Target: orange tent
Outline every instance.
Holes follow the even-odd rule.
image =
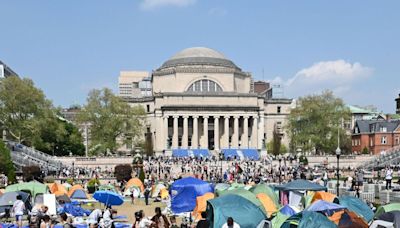
[[[264,193],[260,193],[255,196],[260,200],[260,201],[264,207],[265,211],[267,212],[267,216],[270,217],[273,213],[278,211],[278,209],[276,205],[275,205],[273,201],[269,196]]]
[[[318,191],[319,192],[315,192],[314,197],[313,195],[312,203],[318,200],[322,200],[333,203],[334,201],[337,196],[334,194],[328,192]]]
[[[142,193],[144,190],[144,186],[141,180],[137,178],[133,178],[131,179],[127,182],[126,187],[127,188],[134,186],[139,187]]]
[[[64,186],[58,183],[54,183],[49,186],[50,190],[51,193],[57,195],[55,196],[60,196],[65,194],[66,196],[68,193],[68,192]]]
[[[196,206],[193,211],[193,215],[197,220],[201,219],[201,212],[206,211],[207,203],[207,201],[214,198],[215,197],[213,193],[209,192],[205,194],[196,198]]]
[[[355,213],[346,209],[346,210],[339,211],[333,214],[332,216],[328,217],[329,219],[330,220],[340,227],[344,228],[347,227],[368,228],[368,224],[364,221],[364,219],[359,216]]]
[[[74,192],[79,189],[84,190],[82,186],[80,185],[75,185],[71,187],[68,192],[68,196],[71,197]]]

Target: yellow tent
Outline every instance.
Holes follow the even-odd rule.
[[[49,186],[50,190],[51,193],[57,195],[55,196],[60,196],[65,194],[66,196],[68,193],[68,192],[64,186],[58,183],[54,183]]]
[[[267,212],[267,216],[270,217],[271,217],[272,214],[278,211],[278,209],[276,205],[275,205],[273,201],[269,196],[264,193],[260,193],[255,196],[260,200],[260,201],[264,207],[265,211]]]
[[[163,189],[161,189],[160,194],[161,198],[164,199],[168,197],[169,195],[169,193],[167,189],[165,188]]]
[[[337,196],[334,194],[328,192],[318,191],[317,193],[316,191],[313,197],[311,202],[313,203],[314,202],[318,200],[323,200],[329,202],[333,202]]]
[[[139,187],[142,193],[144,190],[144,186],[141,180],[137,178],[133,178],[129,180],[126,185],[126,188],[131,188],[129,187],[135,186]]]
[[[201,219],[201,212],[206,211],[207,203],[207,201],[214,198],[215,197],[213,193],[208,192],[202,196],[197,197],[196,200],[196,206],[193,211],[193,215],[197,220]]]
[[[76,190],[80,189],[83,190],[83,187],[80,185],[75,185],[71,187],[68,192],[68,195],[70,198],[75,191]]]

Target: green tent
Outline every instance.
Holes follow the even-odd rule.
[[[275,204],[275,206],[279,207],[280,204],[279,203],[278,195],[275,193],[273,189],[265,184],[259,184],[254,186],[248,191],[250,191],[256,195],[260,193],[263,193],[270,197]]]
[[[265,214],[267,214],[264,207],[260,201],[261,200],[258,200],[255,194],[249,191],[242,188],[238,188],[238,189],[231,190],[227,190],[220,193],[220,196],[222,196],[230,194],[237,195],[241,196],[250,201],[255,205],[261,209],[264,213]]]
[[[5,193],[6,192],[10,192],[21,191],[29,193],[32,197],[34,199],[38,194],[42,194],[49,193],[49,189],[47,185],[41,183],[36,181],[33,181],[29,182],[25,182],[11,185],[6,187]]]
[[[394,211],[400,211],[400,203],[390,203],[392,204],[383,205],[378,208],[375,214],[375,218],[376,218],[380,215],[387,212]]]
[[[337,225],[335,224],[322,214],[317,212],[308,211],[304,211],[290,217],[282,224],[281,228],[289,228],[295,226],[297,226],[297,228],[318,228],[322,227],[327,228],[337,228]]]
[[[252,228],[257,227],[262,220],[266,219],[265,212],[261,209],[262,207],[256,205],[252,203],[252,202],[241,196],[233,194],[229,194],[207,201],[207,220],[209,220],[211,224],[210,228],[219,228],[223,226],[226,222],[228,217],[232,217],[235,222],[239,224],[241,228]]]
[[[272,226],[273,228],[277,227],[277,228],[281,227],[281,225],[291,216],[287,215],[286,215],[280,212],[276,213],[275,217],[271,220]]]

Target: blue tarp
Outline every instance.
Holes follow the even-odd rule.
[[[207,149],[193,149],[192,152],[193,150],[193,155],[196,157],[207,157],[211,154],[209,154],[209,150]]]
[[[342,210],[346,208],[346,207],[343,206],[338,204],[332,203],[322,200],[317,200],[317,201],[310,205],[306,210],[307,211],[323,212],[324,214],[328,214],[331,216],[334,212]]]
[[[84,209],[75,203],[65,203],[61,210],[57,212],[62,213],[66,213],[70,214],[75,217],[80,216],[86,216],[90,215],[91,211],[89,210]]]
[[[172,152],[172,156],[175,157],[188,157],[189,155],[188,150],[184,149],[173,149]]]
[[[286,205],[280,209],[279,208],[279,212],[280,212],[285,215],[290,216],[294,215],[295,213],[296,215],[296,211],[287,204],[288,205]]]
[[[237,149],[222,149],[222,153],[223,153],[225,158],[230,158],[239,157],[238,152],[237,154]]]
[[[257,150],[255,149],[241,149],[242,152],[244,156],[245,157],[251,160],[259,160],[260,157]]]
[[[174,213],[178,213],[187,212],[193,211],[196,205],[196,197],[201,196],[208,192],[213,192],[212,185],[207,182],[191,177],[180,179],[173,183],[170,189],[170,193],[172,197],[171,208]]]

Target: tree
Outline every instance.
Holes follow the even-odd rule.
[[[129,181],[132,177],[132,166],[128,164],[122,164],[115,166],[114,173],[114,174],[117,180],[118,181],[120,182],[124,180],[127,181]]]
[[[41,118],[51,113],[52,106],[50,101],[46,99],[44,93],[39,89],[35,87],[31,79],[21,79],[17,77],[9,77],[7,78],[1,79],[0,88],[0,124],[2,129],[6,130],[13,140],[29,145],[34,135],[37,134],[40,125],[39,123]]]
[[[291,110],[288,119],[287,132],[291,139],[291,145],[292,149],[300,148],[304,151],[311,151],[315,150],[316,153],[324,152],[329,153],[334,153],[337,146],[337,133],[339,130],[340,144],[340,148],[352,148],[348,145],[350,142],[349,138],[346,133],[342,123],[349,121],[351,116],[350,111],[344,104],[340,98],[335,98],[331,91],[326,91],[319,95],[312,95],[299,98],[297,107]]]
[[[8,178],[9,182],[15,182],[15,171],[12,160],[11,159],[10,150],[6,147],[5,143],[1,140],[0,141],[0,173],[4,173]]]
[[[87,99],[87,104],[82,109],[78,117],[78,121],[82,123],[90,123],[91,139],[91,151],[95,154],[101,151],[104,153],[109,150],[113,152],[120,147],[121,143],[125,143],[131,139],[137,139],[142,136],[145,117],[145,112],[142,106],[137,106],[131,107],[119,97],[115,96],[110,89],[106,88],[100,90],[95,89],[90,92]]]
[[[152,156],[154,151],[153,150],[153,145],[152,134],[151,132],[147,132],[145,137],[144,150],[147,156]]]
[[[39,166],[31,165],[33,166],[26,166],[22,168],[23,175],[24,179],[24,181],[28,182],[29,181],[36,180],[42,182],[43,178],[43,175]]]

